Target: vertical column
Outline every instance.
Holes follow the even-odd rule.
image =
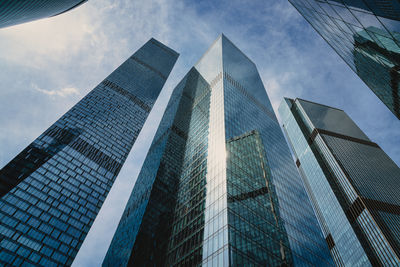
[[[229,266],[228,251],[227,207],[226,169],[225,125],[224,120],[224,104],[223,79],[218,79],[220,80],[211,87],[210,112],[210,124],[208,141],[209,145],[207,164],[206,191],[205,226],[204,231],[203,254],[203,266]]]

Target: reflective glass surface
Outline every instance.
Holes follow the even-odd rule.
[[[20,0],[16,1],[12,0],[2,0],[0,3],[0,28],[14,25],[31,21],[38,19],[54,16],[68,11],[82,4],[88,0]]]
[[[381,1],[377,0],[289,0],[314,28],[358,75],[393,113],[400,120],[400,91],[399,87],[400,69],[400,3],[396,0]]]
[[[281,104],[279,111],[283,120],[285,131],[295,154],[298,168],[304,180],[306,187],[334,259],[337,265],[362,266],[396,266],[400,264],[399,257],[399,237],[397,233],[399,223],[400,201],[397,190],[400,182],[400,169],[378,146],[367,138],[361,138],[364,134],[354,134],[358,128],[346,114],[341,110],[299,99],[294,100],[285,99]],[[323,127],[327,125],[341,125],[336,127]]]
[[[204,223],[205,181],[207,149],[208,121],[210,94],[210,89],[208,84],[196,69],[192,69],[177,86],[174,90],[134,188],[102,266],[122,266],[133,265],[137,266],[152,265],[173,265],[188,260],[192,265],[201,262],[201,247]]]
[[[327,108],[321,105],[316,105],[311,102],[300,99],[297,99],[306,113],[312,124],[315,128],[322,129],[329,131],[333,131],[337,133],[369,141],[368,137],[361,131],[358,127],[343,111],[336,109],[331,108]]]
[[[225,135],[226,140],[242,135],[247,132],[255,130],[259,133],[265,155],[271,175],[269,179],[274,187],[279,205],[275,214],[279,214],[284,225],[292,253],[293,264],[297,266],[318,265],[322,263],[326,265],[333,264],[327,246],[322,237],[321,231],[306,193],[304,186],[293,162],[290,152],[263,85],[255,64],[251,61],[236,47],[228,40],[223,38],[224,86],[224,101]],[[286,260],[290,261],[290,255]]]
[[[278,266],[286,265],[309,266],[322,264],[334,265],[305,190],[291,157],[290,153],[255,65],[222,34],[174,90],[160,125],[106,256],[103,266],[151,265],[172,266]]]
[[[151,39],[88,94],[0,171],[0,265],[7,264],[18,266],[22,264],[38,264],[44,266],[70,265],[78,251],[128,154],[133,145],[179,54],[153,39]]]
[[[229,236],[231,252],[231,265],[236,266],[249,266],[253,265],[266,266],[288,266],[293,264],[292,257],[286,232],[281,218],[279,212],[279,206],[274,186],[271,180],[271,174],[268,162],[265,156],[264,149],[259,133],[256,131],[252,131],[239,136],[227,140],[227,172]]]

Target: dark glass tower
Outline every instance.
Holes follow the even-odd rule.
[[[366,11],[371,11],[377,16],[384,18],[395,20],[400,20],[400,3],[396,0],[383,0],[385,1],[379,0],[330,0],[339,4],[345,4],[351,8],[355,8]]]
[[[177,59],[178,54],[158,41],[151,39],[104,80],[9,163],[0,172],[0,265],[7,264],[18,266],[25,264],[38,264],[44,266],[70,265],[78,251],[140,131],[169,74]]]
[[[329,251],[288,148],[257,70],[255,64],[249,59],[222,34],[175,88],[161,122],[102,266],[268,266],[333,264]]]
[[[391,111],[400,120],[400,90],[399,86],[400,78],[400,2],[396,0],[381,1],[377,0],[335,0],[329,1],[307,0],[289,0],[314,28],[359,76]]]
[[[288,239],[279,211],[279,205],[274,186],[271,180],[271,168],[266,157],[262,140],[258,131],[254,130],[239,136],[228,139],[226,144],[227,158],[228,218],[229,227],[228,232],[232,256],[231,265],[238,266],[258,265],[269,266],[290,266],[293,262],[289,246]]]
[[[400,169],[384,152],[378,145],[372,142],[342,110],[299,99],[283,99],[279,111],[284,124],[285,131],[297,159],[296,163],[302,176],[332,254],[337,266],[400,266],[400,244]]]
[[[44,18],[55,16],[71,10],[82,4],[88,0],[2,0],[0,3],[0,28],[6,27],[23,23],[39,19]]]

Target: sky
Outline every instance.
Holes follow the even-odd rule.
[[[174,0],[119,0],[90,0],[78,8],[58,16],[11,27],[0,29],[0,132],[0,169],[5,165],[147,41],[153,37],[180,53],[179,58],[140,134],[78,254],[72,266],[99,266],[103,260],[169,98],[174,87],[183,77],[222,32],[251,59],[257,66],[276,113],[280,102],[284,96],[294,98],[298,97],[342,109],[352,118],[371,140],[377,143],[400,166],[400,122],[286,0],[255,0],[246,2],[239,0],[204,1]]]

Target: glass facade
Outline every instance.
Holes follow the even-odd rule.
[[[292,4],[314,28],[359,76],[391,111],[400,120],[400,90],[399,86],[400,78],[400,3],[396,0],[380,1],[376,0],[289,0]]]
[[[150,111],[178,57],[177,53],[154,39],[151,39],[104,80],[9,163],[0,170],[0,264],[16,266],[33,264],[47,266],[70,265],[78,251],[140,131]]]
[[[142,266],[146,265],[177,266],[274,266],[294,265],[299,266],[334,265],[302,182],[299,176],[255,65],[222,34],[175,88],[120,222],[102,266]]]
[[[400,210],[400,198],[398,192],[400,181],[400,169],[383,151],[378,145],[372,142],[342,110],[299,99],[294,100],[285,98],[282,102],[279,109],[284,124],[283,126],[296,157],[296,164],[302,176],[335,262],[339,266],[400,266],[400,245],[399,240]]]
[[[251,131],[240,136],[229,139],[226,146],[227,150],[227,171],[228,205],[229,238],[232,257],[231,262],[233,266],[292,266],[292,262],[288,239],[279,212],[279,208],[278,201],[274,187],[271,180],[271,171],[265,155],[264,149],[260,135],[257,131]]]
[[[207,151],[208,115],[209,110],[210,88],[208,84],[201,76],[196,69],[192,68],[174,90],[134,188],[102,266],[130,266],[161,265],[166,262],[172,264],[175,260],[174,254],[187,254],[188,249],[192,251],[193,260],[198,262],[201,258],[200,250],[203,233],[204,216],[201,216],[204,211],[205,193],[205,176]],[[183,186],[188,188],[187,192],[177,192],[180,180]],[[177,215],[182,214],[181,218],[174,218],[174,211]],[[188,238],[192,243],[183,245]],[[168,260],[165,255],[169,255]]]
[[[88,0],[17,0],[19,1],[11,0],[2,0],[0,3],[0,28],[6,27],[23,23],[39,19],[44,18],[55,16],[63,13],[73,9],[78,6],[86,2]]]

